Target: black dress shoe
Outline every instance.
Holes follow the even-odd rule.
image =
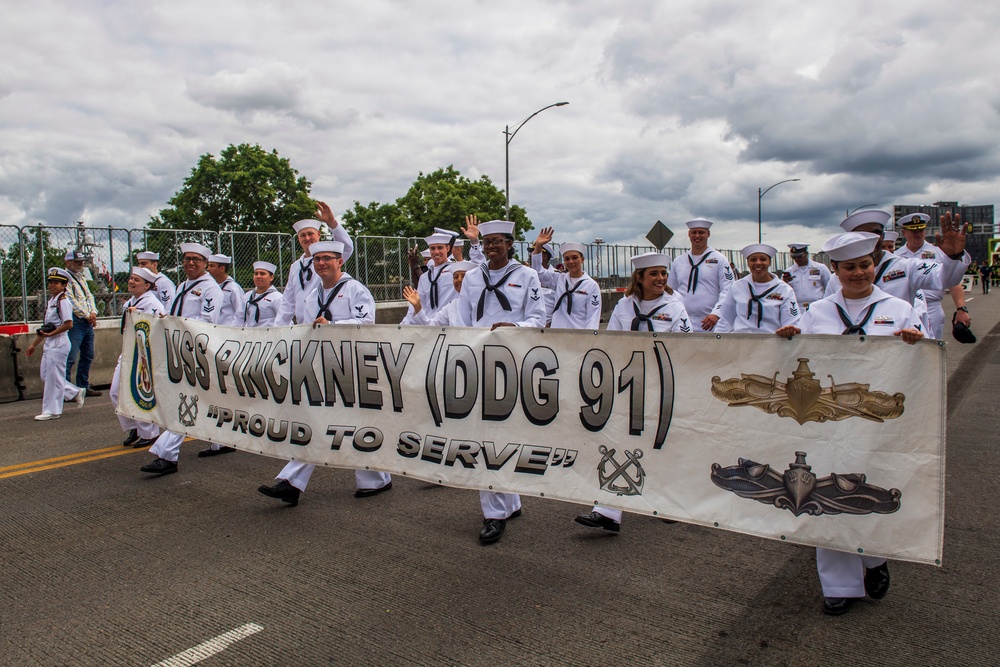
[[[357,489],[354,495],[355,498],[365,498],[377,495],[392,489],[392,485],[391,481],[384,486],[379,488]]]
[[[521,509],[517,509],[509,515],[508,520],[511,519],[515,519],[520,517],[522,513]]]
[[[275,485],[271,486],[263,485],[258,488],[259,492],[267,496],[278,499],[292,506],[297,506],[301,491],[285,480],[279,480]]]
[[[86,398],[102,396],[102,392],[88,388],[86,391],[85,396]]]
[[[483,544],[488,544],[496,542],[501,538],[505,528],[506,520],[502,519],[484,519],[482,528],[479,534],[479,541]]]
[[[140,448],[147,448],[152,446],[156,442],[156,438],[140,438],[132,444],[132,447],[137,449]]]
[[[136,429],[131,429],[122,444],[125,448],[133,445],[138,439],[139,441],[139,436]]]
[[[864,584],[865,590],[868,596],[874,599],[880,599],[884,598],[888,591],[890,584],[890,578],[887,563],[874,568],[866,568],[864,579]]]
[[[177,463],[160,458],[157,458],[151,463],[141,467],[140,470],[143,472],[158,475],[162,475],[174,473],[178,471]]]
[[[610,518],[600,514],[595,511],[589,514],[584,515],[580,515],[575,518],[575,522],[585,526],[592,527],[601,528],[607,531],[618,533],[621,525]]]
[[[210,457],[230,453],[237,451],[235,448],[227,446],[221,446],[217,449],[208,448],[198,452],[197,457]]]
[[[847,613],[851,607],[856,602],[858,598],[845,598],[825,597],[823,605],[823,612],[828,615],[841,615]]]

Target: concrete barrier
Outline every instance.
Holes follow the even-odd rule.
[[[0,335],[0,404],[19,400],[20,394],[14,352],[14,341],[11,335]]]
[[[34,333],[16,334],[12,339],[12,343],[15,351],[14,360],[18,384],[19,396],[21,400],[40,398],[43,393],[43,383],[40,376],[40,368],[43,349],[37,349],[34,355],[30,357],[26,356],[25,350],[35,337]]]

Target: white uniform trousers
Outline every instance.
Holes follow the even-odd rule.
[[[944,328],[944,313],[941,301],[928,301],[927,306],[928,326],[927,337],[939,340],[943,340]]]
[[[623,514],[622,510],[613,509],[596,506],[593,511],[600,515],[611,519],[617,523],[621,523]]]
[[[168,461],[177,462],[179,455],[180,449],[185,437],[184,435],[168,431],[163,431],[149,450],[151,454]]]
[[[508,519],[513,512],[520,510],[521,506],[520,496],[516,494],[502,493],[480,490],[480,499],[483,515],[485,519]]]
[[[135,428],[140,438],[147,439],[155,438],[160,433],[160,429],[157,425],[144,422],[120,415],[117,415],[123,432],[127,432]],[[110,399],[114,408],[117,409],[119,395],[120,393],[121,371],[121,356],[119,356],[109,392]]]
[[[61,415],[63,411],[63,402],[73,400],[81,390],[65,379],[65,366],[71,347],[68,339],[63,335],[61,340],[55,341],[51,338],[45,339],[40,366],[40,376],[43,382],[42,412],[48,414]]]
[[[284,480],[300,491],[305,491],[312,474],[315,469],[316,465],[290,460],[276,477],[277,480]],[[391,475],[387,473],[365,470],[355,470],[356,489],[376,489],[384,487],[391,482]]]
[[[816,552],[817,568],[823,592],[824,597],[843,598],[863,598],[866,594],[864,586],[865,570],[879,566],[886,562],[886,558],[864,556],[854,553],[836,551],[817,547]]]

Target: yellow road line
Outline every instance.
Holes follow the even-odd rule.
[[[40,460],[4,467],[0,467],[0,474],[9,471],[29,467],[33,467],[45,464],[66,461],[105,452],[118,451],[122,449],[119,445],[95,450],[92,450]]]
[[[138,449],[126,448],[117,445],[114,446],[55,457],[4,467],[0,467],[0,479],[47,470],[134,453],[147,450],[143,448]],[[184,442],[191,442],[194,438],[184,438]]]

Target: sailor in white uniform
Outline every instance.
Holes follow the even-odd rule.
[[[429,260],[427,264],[428,270],[420,275],[417,284],[417,290],[425,319],[432,318],[458,296],[453,286],[452,274],[454,263],[451,257],[452,244],[455,239],[451,232],[441,231],[428,236],[424,240],[428,245]],[[415,315],[412,303],[401,323],[406,324],[414,324]]]
[[[725,323],[717,325],[709,317],[731,286],[735,278],[728,259],[708,244],[712,222],[699,218],[687,222],[688,235],[692,248],[675,259],[671,264],[667,285],[680,295],[696,331],[714,331],[721,333],[727,331]]]
[[[221,326],[241,326],[244,307],[244,289],[229,275],[232,262],[232,258],[223,254],[214,254],[209,257],[208,270],[209,274],[215,279],[224,295],[218,322]]]
[[[711,317],[718,317],[726,322],[729,330],[736,333],[771,334],[783,326],[794,325],[799,321],[800,311],[793,289],[769,271],[777,248],[764,244],[753,244],[743,248],[741,252],[748,263],[749,274],[734,283]]]
[[[277,267],[273,263],[265,261],[258,261],[253,264],[253,276],[254,288],[245,292],[245,303],[241,319],[242,326],[250,328],[265,327],[270,326],[274,323],[283,300],[283,295],[273,285],[273,279]]]
[[[822,246],[833,263],[835,276],[842,287],[834,294],[812,304],[797,326],[788,326],[778,330],[776,334],[788,338],[797,334],[824,334],[896,336],[910,345],[924,337],[920,329],[921,324],[910,303],[892,296],[873,285],[876,272],[876,263],[873,253],[881,249],[881,235],[863,232],[847,232],[831,239]],[[817,568],[824,595],[823,613],[834,615],[846,613],[855,602],[866,595],[879,600],[888,592],[890,579],[886,559],[821,548],[816,548]]]
[[[136,256],[138,266],[150,270],[156,277],[156,295],[165,309],[168,309],[174,298],[176,290],[176,286],[170,278],[159,272],[159,253],[148,251],[139,251]]]
[[[459,301],[457,298],[449,302],[444,308],[440,308],[435,314],[429,316],[427,310],[422,307],[422,302],[418,291],[410,286],[403,286],[403,296],[410,304],[411,317],[408,313],[408,319],[404,319],[402,323],[406,324],[428,326],[461,326],[457,313]],[[464,278],[468,271],[478,270],[480,265],[467,261],[450,262],[450,271],[453,285],[456,295],[460,293]]]
[[[488,263],[466,274],[459,298],[458,317],[462,326],[496,329],[509,326],[545,327],[545,310],[538,273],[513,260],[514,222],[495,220],[479,224],[478,231],[482,236],[482,244]],[[504,532],[507,519],[520,517],[520,496],[516,494],[479,491],[484,520],[478,539],[483,545],[498,541]]]
[[[157,292],[158,274],[148,269],[137,266],[132,269],[128,282],[128,291],[132,296],[122,307],[122,314],[120,331],[123,335],[128,312],[156,315],[163,315],[166,311]],[[126,447],[141,448],[152,446],[161,430],[157,425],[118,415],[121,429],[128,434],[122,444]],[[113,376],[109,394],[113,407],[117,408],[120,392],[122,370],[121,365],[122,358],[120,354]],[[147,369],[151,375],[153,369]]]
[[[826,287],[831,277],[830,271],[825,264],[810,259],[807,244],[796,243],[788,245],[793,264],[784,271],[783,280],[792,287],[795,293],[796,299],[800,307],[807,309],[809,304],[824,297]]]
[[[375,320],[375,301],[369,289],[342,270],[344,246],[340,241],[314,242],[310,247],[313,268],[320,277],[320,282],[305,298],[304,315],[314,326],[344,324],[373,324]],[[260,493],[280,500],[292,506],[297,505],[301,493],[305,491],[316,465],[290,460],[276,477],[276,484],[272,486],[263,485],[258,488]],[[364,470],[355,470],[356,485],[355,498],[366,498],[391,490],[391,476],[387,473]]]
[[[317,219],[302,219],[293,225],[300,246],[303,250],[303,255],[290,265],[288,278],[283,291],[283,300],[275,321],[275,326],[309,323],[304,312],[305,297],[320,281],[312,267],[312,259],[309,249],[310,245],[321,240],[321,223],[326,223],[331,230],[332,240],[344,244],[343,261],[347,262],[353,252],[353,242],[347,233],[335,218],[329,206],[323,202],[318,202]]]
[[[64,401],[75,401],[81,409],[84,404],[86,388],[79,388],[67,380],[65,370],[70,348],[70,342],[66,332],[73,327],[73,307],[65,291],[71,277],[69,271],[54,267],[47,272],[47,286],[50,296],[46,309],[43,324],[36,333],[36,337],[28,346],[25,352],[27,356],[32,356],[37,346],[44,341],[40,372],[43,383],[42,413],[34,417],[35,421],[45,421],[61,418]]]
[[[209,248],[197,243],[181,243],[182,265],[187,279],[179,285],[168,315],[194,319],[213,324],[218,324],[224,295],[217,282],[207,272],[208,259],[212,254]],[[177,472],[177,462],[184,434],[163,430],[149,451],[158,458],[139,469],[143,472],[159,476]]]
[[[633,269],[630,285],[626,290],[625,295],[615,306],[608,323],[607,331],[622,331],[691,333],[692,327],[684,303],[676,291],[669,287],[667,278],[670,259],[668,255],[652,252],[631,257]],[[579,524],[618,533],[623,513],[619,510],[596,506],[591,513],[577,516],[574,520]]]
[[[554,228],[548,227],[542,229],[535,242],[531,260],[532,267],[538,274],[541,285],[552,293],[552,307],[547,309],[551,327],[555,328],[595,330],[599,328],[602,310],[602,297],[599,284],[583,270],[586,247],[579,243],[563,243],[558,247],[567,273],[556,272],[543,261],[545,246],[549,247],[554,234]]]

